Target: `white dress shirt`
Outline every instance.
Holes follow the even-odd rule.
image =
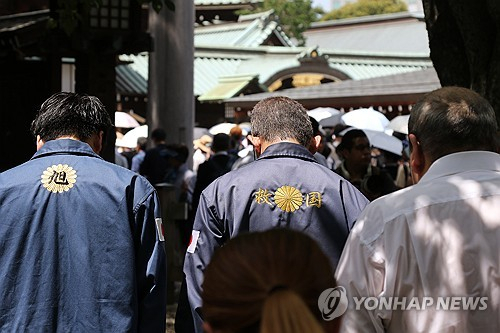
[[[472,151],[456,153],[437,159],[421,179],[419,183],[374,201],[363,211],[351,233],[340,260],[336,273],[338,284],[346,289],[349,303],[348,309],[343,318],[341,332],[500,332],[500,155],[489,152]],[[388,306],[391,296],[398,296],[397,303]],[[477,302],[475,307],[469,304],[469,310],[465,310],[464,302]],[[361,297],[373,297],[368,303],[361,302]],[[412,297],[421,304],[409,306]]]

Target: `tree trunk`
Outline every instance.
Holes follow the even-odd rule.
[[[442,86],[460,86],[469,88],[477,92],[490,101],[497,114],[497,123],[500,119],[500,42],[496,39],[500,36],[497,23],[500,23],[500,2],[496,0],[422,0],[423,3],[431,53],[431,59],[438,75]]]

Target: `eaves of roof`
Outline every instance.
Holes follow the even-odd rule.
[[[418,53],[429,57],[430,51],[427,31],[423,16],[412,14],[406,12],[401,13],[377,15],[355,18],[313,23],[309,29],[303,33],[308,47],[317,46],[323,49],[328,48],[349,52],[352,51],[361,51],[373,53],[386,52]]]
[[[147,52],[145,52],[135,55],[121,55],[119,56],[119,60],[123,62],[128,63],[126,66],[130,67],[144,78],[147,80],[148,76],[149,56]]]
[[[237,59],[242,60],[231,74],[240,74],[258,71],[260,83],[264,83],[277,72],[290,68],[295,68],[300,66],[299,58],[304,52],[308,52],[311,48],[300,47],[290,48],[267,46],[248,48],[223,47],[217,48],[197,46],[195,53],[195,59],[205,58],[210,59],[214,62],[228,59]],[[327,59],[330,67],[343,73],[347,76],[355,80],[418,70],[431,67],[432,63],[428,57],[417,55],[389,54],[368,54],[360,52],[345,53],[325,50],[321,52]]]
[[[253,47],[262,45],[272,35],[276,35],[284,46],[295,46],[290,39],[284,32],[276,21],[270,18],[274,11],[270,11],[249,15],[245,15],[242,19],[237,22],[224,23],[196,26],[194,35],[195,45],[208,45],[231,46],[236,46]]]
[[[236,5],[253,4],[260,3],[264,0],[194,0],[195,7],[196,6],[211,6],[230,5]]]
[[[424,21],[424,14],[422,13],[398,12],[400,13],[394,13],[375,15],[370,15],[359,17],[341,19],[324,21],[320,21],[311,23],[310,29],[322,28],[327,27],[334,27],[350,25],[355,25],[375,23],[385,22],[397,20],[415,20]]]
[[[48,21],[50,17],[49,15],[50,11],[48,10],[39,10],[41,11],[30,12],[11,15],[5,16],[0,16],[0,33],[15,31],[35,24],[44,21]]]
[[[234,96],[238,94],[250,84],[253,80],[257,81],[257,75],[248,74],[250,75],[244,75],[230,76],[219,78],[219,81],[217,85],[199,97],[198,100],[202,102],[205,101],[220,101]]]
[[[126,65],[117,65],[116,68],[116,85],[117,91],[122,94],[135,95],[147,95],[148,91],[148,84],[147,80],[130,66]]]
[[[273,96],[287,96],[309,106],[313,106],[343,104],[351,102],[362,103],[368,103],[376,100],[395,101],[399,101],[403,99],[410,99],[414,101],[424,94],[441,87],[440,83],[434,68],[428,68],[428,69],[406,73],[362,80],[351,80],[334,83],[329,83],[316,86],[288,89],[270,93],[261,93],[236,97],[225,100],[227,106],[238,107],[252,107],[259,101],[265,98]]]
[[[235,75],[246,75],[250,73],[258,74],[260,83],[265,85],[277,72],[293,69],[300,70],[301,64],[299,60],[303,54],[309,52],[312,48],[298,47],[280,47],[270,46],[248,47],[226,47],[203,46],[197,45],[195,50],[194,71],[194,96],[200,96],[216,86],[220,78]],[[432,67],[431,61],[425,57],[414,57],[397,54],[372,55],[358,52],[351,54],[339,52],[327,51],[322,54],[326,55],[327,63],[330,68],[338,71],[355,80],[401,73]],[[129,65],[147,81],[148,75],[148,55],[144,53],[139,55],[120,55],[120,61],[132,62]]]

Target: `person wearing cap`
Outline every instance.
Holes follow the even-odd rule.
[[[193,154],[193,173],[197,173],[200,164],[204,163],[210,157],[211,149],[211,145],[213,140],[211,136],[207,135],[203,135],[198,139],[193,140],[193,149],[195,150]]]

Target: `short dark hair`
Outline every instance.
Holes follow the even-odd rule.
[[[230,136],[224,133],[220,133],[215,135],[214,134],[213,141],[211,147],[211,148],[214,152],[225,151],[229,150],[230,146]]]
[[[171,154],[170,158],[171,157],[182,163],[186,162],[189,156],[189,149],[186,145],[182,144],[170,144],[166,147],[170,150]]]
[[[151,138],[153,141],[154,142],[158,142],[165,141],[166,139],[166,131],[160,128],[155,128],[151,133]]]
[[[313,136],[313,129],[307,111],[301,104],[294,100],[283,96],[271,97],[262,100],[255,105],[251,113],[251,121],[252,135],[263,139],[269,142],[274,142],[278,140],[283,140],[292,139],[296,140],[303,146],[308,147]]]
[[[59,92],[48,98],[42,105],[31,125],[31,132],[35,137],[39,135],[42,140],[46,142],[64,136],[74,136],[82,141],[86,141],[101,131],[105,132],[113,125],[110,117],[104,106],[97,97],[88,95],[68,92]]]
[[[454,152],[476,150],[497,151],[497,124],[494,110],[487,100],[472,90],[460,87],[445,87],[433,91],[427,94],[415,104],[411,111],[408,126],[410,134],[414,134],[418,139],[423,151],[434,161],[441,157]]]
[[[338,147],[339,150],[349,150],[349,151],[353,148],[354,142],[355,139],[359,137],[367,137],[366,133],[363,131],[359,129],[349,129],[342,137],[342,138],[341,142]]]
[[[321,131],[320,130],[320,126],[318,121],[314,118],[310,116],[309,115],[309,119],[310,119],[313,131],[313,136],[322,135]]]

